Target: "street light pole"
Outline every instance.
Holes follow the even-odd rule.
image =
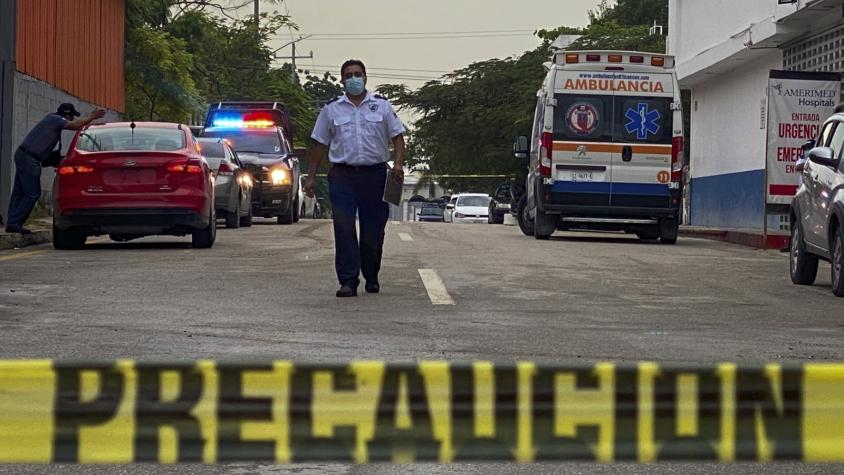
[[[260,11],[259,4],[260,0],[254,0],[254,19],[256,26],[259,25],[259,19]]]

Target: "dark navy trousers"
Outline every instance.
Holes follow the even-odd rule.
[[[333,224],[336,251],[335,258],[335,266],[338,280],[341,285],[358,286],[360,273],[369,282],[377,282],[381,264],[385,228],[389,215],[389,206],[383,199],[387,168],[385,164],[365,167],[344,166],[335,164],[331,168],[328,175],[330,201],[332,206]],[[360,237],[359,241],[356,226],[356,215],[359,219],[360,227]]]
[[[19,228],[23,226],[37,203],[41,195],[41,163],[18,148],[14,156],[14,161],[16,169],[13,188],[7,216],[7,227]]]

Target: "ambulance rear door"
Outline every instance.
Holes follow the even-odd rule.
[[[615,207],[640,208],[668,208],[672,205],[670,189],[672,160],[672,139],[675,114],[671,104],[675,102],[673,77],[670,72],[662,73],[617,73],[613,79],[614,98],[614,123],[612,129],[612,141],[613,145],[612,168],[611,205]]]
[[[614,96],[611,90],[595,90],[586,88],[594,72],[579,70],[558,70],[555,80],[555,101],[553,125],[553,149],[552,172],[554,183],[550,201],[556,205],[584,207],[606,207],[610,205],[611,187],[613,180],[613,151],[612,146],[613,130]]]

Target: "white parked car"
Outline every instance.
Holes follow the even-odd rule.
[[[491,198],[488,194],[470,193],[457,195],[452,212],[451,222],[456,223],[488,223],[488,211]]]
[[[458,195],[454,195],[456,196],[452,196],[446,206],[446,208],[444,211],[444,222],[453,222],[453,218],[454,210]]]

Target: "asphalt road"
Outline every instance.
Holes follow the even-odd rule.
[[[266,220],[248,229],[220,230],[213,250],[193,250],[187,238],[150,238],[123,244],[102,239],[79,251],[55,251],[47,245],[0,253],[0,358],[188,360],[207,357],[222,360],[291,359],[299,361],[345,361],[356,358],[407,361],[430,359],[574,363],[650,361],[679,363],[824,361],[844,359],[844,302],[831,295],[828,264],[822,264],[818,281],[814,287],[796,287],[789,282],[787,254],[695,239],[681,239],[675,247],[643,242],[627,235],[558,233],[549,241],[536,241],[507,226],[418,223],[388,223],[380,294],[337,300],[330,221],[306,221],[283,227]],[[0,467],[0,473],[604,473],[829,473],[830,466],[779,465],[770,467],[755,465],[723,466],[683,464],[649,466],[573,464],[516,467],[512,465],[390,466],[303,465],[294,467],[242,464],[226,466]],[[441,279],[444,289],[429,291],[418,270]],[[434,305],[431,300],[452,300],[454,304]]]

